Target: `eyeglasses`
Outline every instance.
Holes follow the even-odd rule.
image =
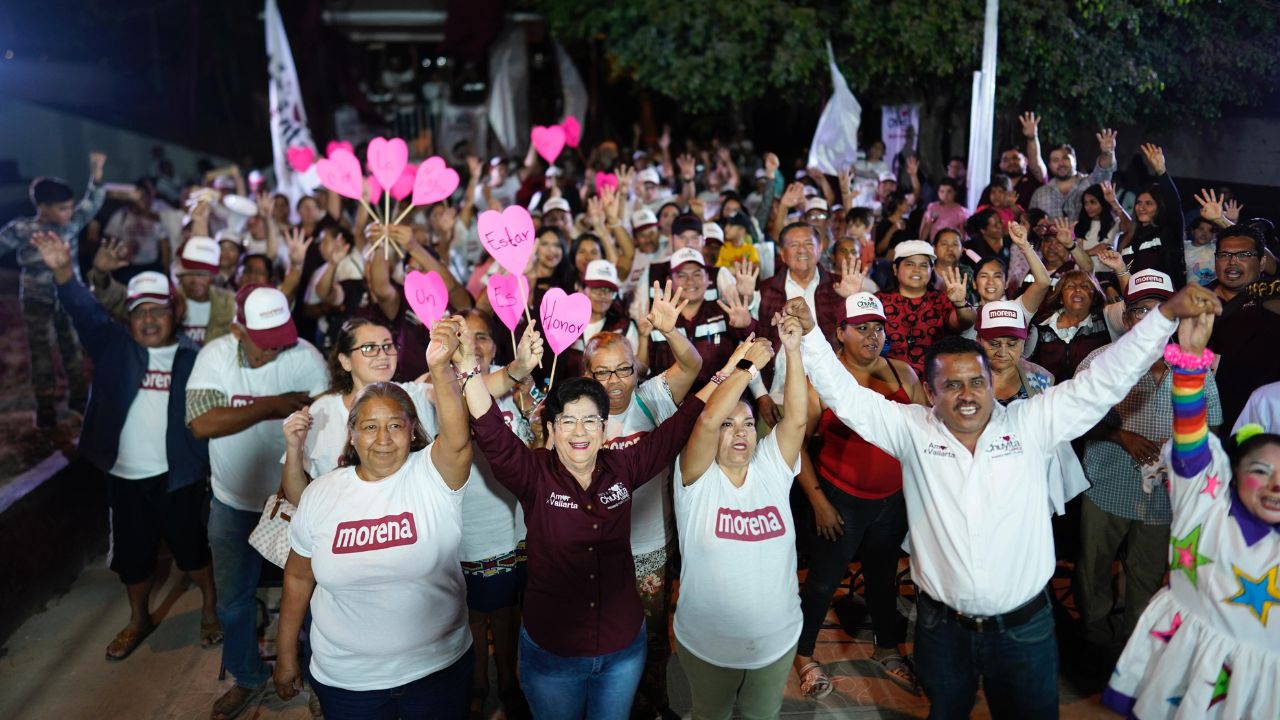
[[[1125,309],[1125,312],[1137,318],[1142,318],[1155,308],[1144,306],[1136,306]]]
[[[1255,259],[1261,257],[1261,253],[1254,251],[1241,251],[1237,252],[1223,251],[1214,252],[1215,259],[1220,260],[1229,261],[1234,258],[1242,261],[1245,260]]]
[[[598,382],[603,383],[609,380],[610,376],[615,375],[619,379],[624,379],[632,376],[635,370],[634,366],[629,365],[625,365],[614,369],[601,369],[593,371],[592,375]]]
[[[396,356],[400,347],[395,343],[389,342],[380,344],[372,343],[367,343],[348,349],[345,354],[350,354],[358,349],[364,357],[376,357],[380,352],[390,356]]]
[[[563,433],[573,433],[579,426],[587,433],[593,433],[599,430],[602,426],[603,422],[603,418],[597,415],[593,415],[580,418],[569,416],[561,416],[554,421],[556,425]]]

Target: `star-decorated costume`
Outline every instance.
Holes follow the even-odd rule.
[[[1263,522],[1243,505],[1230,483],[1231,465],[1217,438],[1208,433],[1204,396],[1205,370],[1190,371],[1174,368],[1173,391],[1174,418],[1173,437],[1165,447],[1173,512],[1169,584],[1152,598],[1119,660],[1101,702],[1118,713],[1144,718],[1280,718],[1280,528]]]

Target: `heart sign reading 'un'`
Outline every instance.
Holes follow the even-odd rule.
[[[481,243],[503,268],[513,275],[522,275],[536,244],[536,238],[531,217],[526,209],[517,205],[511,205],[501,212],[490,210],[481,213],[477,222]]]
[[[448,292],[441,277],[435,270],[425,274],[417,271],[412,271],[405,277],[404,290],[407,301],[414,312],[429,330],[445,313],[448,306]]]
[[[540,309],[540,318],[546,339],[552,350],[553,354],[558,355],[582,335],[591,317],[591,301],[585,293],[577,292],[569,295],[559,288],[552,288],[544,294]]]

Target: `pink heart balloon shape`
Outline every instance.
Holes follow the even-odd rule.
[[[614,190],[618,190],[618,179],[616,174],[610,173],[597,172],[595,175],[595,181],[597,194],[602,194],[605,187],[612,187]]]
[[[411,308],[421,321],[429,328],[444,315],[448,307],[448,292],[440,275],[434,271],[426,273],[411,270],[405,278],[404,287],[405,296]]]
[[[531,131],[532,143],[537,153],[549,164],[553,164],[562,151],[566,143],[566,135],[563,127],[557,125],[552,127],[536,126]]]
[[[359,162],[352,153],[344,149],[336,149],[330,157],[320,159],[316,164],[317,174],[322,184],[328,189],[348,198],[358,200],[362,199],[363,183],[363,177]]]
[[[583,334],[591,316],[591,302],[587,295],[578,291],[568,296],[561,288],[552,288],[544,294],[540,308],[540,318],[544,335],[554,354],[558,355],[575,341]]]
[[[391,196],[398,201],[402,201],[412,193],[416,175],[417,166],[412,164],[407,163],[399,178],[390,190]]]
[[[368,188],[369,202],[377,205],[383,194],[383,189],[376,179],[372,175],[364,178]]]
[[[330,141],[326,146],[326,156],[332,156],[333,152],[338,149],[343,149],[354,155],[354,148],[351,142],[345,141]]]
[[[400,138],[389,139],[378,137],[369,142],[366,153],[367,166],[383,188],[392,188],[403,172],[408,160],[408,151],[407,144]]]
[[[417,205],[428,205],[446,199],[452,195],[459,185],[460,179],[458,173],[446,165],[443,159],[438,156],[432,156],[418,166],[413,183],[413,195],[412,204]]]
[[[489,210],[481,213],[477,221],[481,243],[503,268],[513,275],[522,275],[536,244],[536,238],[531,217],[526,209],[517,205],[512,205],[500,212]]]
[[[527,281],[524,275],[496,274],[490,277],[487,288],[487,294],[494,312],[508,329],[514,331],[520,320],[528,298],[528,288]]]
[[[575,148],[579,146],[581,138],[581,126],[574,116],[568,115],[561,122],[565,137],[566,145]]]
[[[306,146],[292,146],[287,149],[286,154],[286,158],[289,165],[295,172],[302,173],[306,172],[311,166],[314,161],[314,150]]]

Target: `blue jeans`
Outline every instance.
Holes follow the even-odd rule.
[[[235,677],[236,685],[248,688],[258,688],[268,680],[270,673],[260,658],[257,631],[257,605],[255,597],[263,557],[248,544],[248,536],[260,520],[260,513],[237,510],[213,498],[211,502],[208,524],[208,538],[213,560],[214,579],[217,590],[217,614],[225,636],[222,652],[222,664]]]
[[[325,717],[330,720],[373,720],[460,719],[466,717],[471,689],[474,659],[473,645],[452,665],[419,679],[397,687],[379,690],[356,691],[327,686],[312,678],[312,686],[318,697]]]
[[[1058,659],[1054,620],[1049,602],[1024,624],[978,632],[962,626],[945,614],[944,607],[931,598],[919,595],[914,652],[916,671],[921,684],[931,703],[929,718],[969,718],[981,680],[992,718],[1021,718],[1038,720],[1058,717],[1057,675]]]
[[[643,624],[630,646],[613,653],[591,657],[564,657],[549,652],[535,644],[522,626],[520,633],[518,669],[521,685],[536,720],[625,720],[629,718],[632,704],[644,667],[646,651],[646,630]]]

